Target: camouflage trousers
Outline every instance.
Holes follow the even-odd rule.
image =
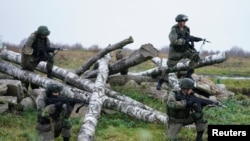
[[[206,127],[206,123],[203,118],[198,119],[198,120],[193,117],[195,116],[191,115],[186,119],[171,119],[171,117],[168,121],[167,130],[167,135],[168,141],[177,141],[178,139],[178,135],[181,130],[182,127],[188,125],[195,123],[196,127],[196,131],[198,132],[200,131],[204,131]]]
[[[21,59],[21,66],[23,70],[27,70],[33,72],[37,66],[41,61],[47,61],[47,63],[46,68],[48,73],[51,73],[52,71],[53,66],[54,62],[54,55],[53,53],[49,53],[48,56],[48,58],[45,58],[37,57],[33,55],[26,55],[23,53],[22,52]],[[27,90],[29,86],[29,83],[24,83],[24,84],[26,88]],[[32,89],[37,88],[39,87],[33,84],[31,86]]]
[[[70,120],[71,119],[62,119],[50,124],[43,124],[37,123],[36,125],[36,129],[39,141],[54,141],[54,138],[56,138],[60,136],[61,134],[61,137],[68,137],[70,138],[72,134],[72,124]]]
[[[47,61],[47,63],[46,68],[49,73],[50,70],[51,72],[53,67],[54,61],[54,55],[53,53],[49,53],[48,56],[48,58],[36,57],[38,56],[30,55],[26,55],[22,53],[21,60],[21,66],[23,70],[28,70],[33,72],[34,70],[41,61]]]
[[[169,54],[167,64],[169,68],[170,66],[170,68],[175,66],[181,59],[186,59],[184,58],[190,59],[189,66],[189,68],[194,68],[200,60],[199,52],[197,52],[194,50],[188,49],[182,52],[180,52],[176,51],[173,47],[170,47],[169,50]]]
[[[172,71],[178,62],[183,59],[190,59],[189,65],[189,69],[194,69],[200,60],[200,58],[199,53],[193,50],[191,50],[189,49],[182,52],[177,51],[172,47],[170,47],[169,50],[168,60],[167,63],[168,69],[163,69],[162,72],[161,78],[164,79],[168,78],[168,73]]]

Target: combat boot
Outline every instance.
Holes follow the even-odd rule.
[[[158,82],[157,85],[156,89],[159,90],[161,90],[161,87],[164,81],[165,80],[161,78]]]
[[[47,73],[47,77],[53,79],[52,72],[53,71],[48,71]]]
[[[68,137],[63,137],[63,141],[70,141],[70,138]]]
[[[194,80],[192,77],[193,72],[194,74],[194,69],[188,69],[188,70],[185,76],[186,78],[190,78],[190,79]]]
[[[202,141],[203,132],[205,131],[199,131],[197,132],[196,141]]]

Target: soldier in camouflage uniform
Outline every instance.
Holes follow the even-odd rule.
[[[56,138],[60,136],[63,137],[63,141],[69,141],[72,134],[72,123],[69,117],[72,111],[73,107],[67,107],[67,105],[60,102],[53,104],[47,104],[46,99],[53,98],[58,98],[62,89],[62,86],[55,84],[48,84],[45,91],[46,95],[39,95],[36,100],[37,107],[38,113],[36,128],[36,130],[38,134],[39,141],[54,141],[54,138]]]
[[[167,70],[163,70],[162,75],[159,81],[158,80],[157,90],[161,90],[161,86],[167,76],[169,70],[171,71],[178,62],[182,59],[186,58],[190,59],[189,68],[187,72],[186,77],[192,78],[191,76],[194,71],[195,66],[196,66],[200,59],[199,52],[198,53],[194,47],[194,42],[198,42],[206,39],[204,39],[190,35],[190,28],[186,25],[186,21],[188,21],[188,17],[186,15],[180,14],[175,18],[177,24],[172,27],[169,35],[170,45],[168,56],[168,60],[167,62],[168,68]]]
[[[115,56],[116,54],[116,59],[117,61],[124,58],[124,54],[123,54],[121,49],[119,49],[118,51],[117,49]],[[121,70],[120,73],[122,75],[127,75],[128,73],[128,69],[123,69],[125,70]]]
[[[195,123],[196,127],[197,134],[196,141],[202,141],[202,136],[206,126],[206,121],[203,119],[202,106],[200,103],[189,100],[190,96],[194,94],[193,93],[192,89],[194,86],[194,81],[189,78],[185,78],[181,80],[180,85],[181,90],[177,91],[175,90],[170,92],[167,101],[167,114],[169,118],[168,119],[167,136],[170,141],[177,141],[178,139],[178,135],[182,127],[183,126]],[[210,101],[211,103],[212,104],[217,105],[218,103]]]
[[[39,26],[37,30],[30,35],[27,40],[27,41],[22,49],[21,56],[21,66],[23,70],[28,70],[33,72],[36,67],[39,63],[41,61],[47,61],[47,67],[46,65],[47,72],[47,76],[48,78],[52,78],[52,71],[54,60],[54,53],[52,52],[47,53],[44,51],[40,51],[50,47],[50,42],[47,36],[51,33],[50,32],[46,26]],[[38,87],[39,86],[33,85],[31,85],[32,90],[33,89]],[[25,83],[26,86],[25,86],[28,90],[29,83]]]

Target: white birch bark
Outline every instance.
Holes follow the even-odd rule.
[[[168,69],[168,67],[166,63],[167,62],[166,58],[162,58],[162,59],[158,57],[153,57],[155,58],[151,59],[158,67],[144,71],[135,73],[130,73],[131,75],[135,75],[152,76],[160,76],[161,74],[161,70],[164,69]],[[222,52],[217,54],[207,56],[201,60],[195,68],[204,67],[202,66],[207,66],[219,63],[221,63],[227,60],[228,56],[226,52]],[[177,63],[177,64],[170,73],[172,72],[183,71],[187,70],[189,65],[190,60],[185,62],[181,62]]]
[[[63,86],[64,88],[62,92],[62,94],[68,97],[73,98],[77,98],[83,100],[88,101],[89,98],[91,94],[90,93],[67,85],[58,81],[51,79],[49,79],[46,77],[41,76],[33,72],[27,71],[28,70],[23,70],[19,68],[15,65],[11,64],[11,63],[0,60],[0,71],[9,75],[24,82],[30,82],[30,83],[38,85],[45,88],[49,83],[55,83]]]
[[[85,90],[89,92],[93,92],[95,85],[94,83],[87,79],[81,78],[77,75],[62,68],[60,68],[54,65],[52,71],[53,76],[57,77],[58,78],[67,82],[73,86],[74,86],[80,89]],[[157,112],[159,114],[164,115],[163,113],[156,111],[152,108],[135,100],[130,98],[125,95],[107,88],[106,87],[105,92],[106,95],[114,98],[142,108],[143,109],[144,109]],[[4,59],[14,63],[19,64],[21,63],[21,54],[5,49],[3,49],[0,55]],[[45,73],[47,72],[46,69],[46,62],[42,62],[44,61],[40,62],[36,68],[38,70]]]
[[[141,108],[134,105],[129,104],[125,102],[121,101],[111,98],[107,98],[105,102],[104,101],[104,106],[113,109],[115,109],[138,119],[140,119],[144,121],[159,123],[167,124],[167,118],[166,114],[159,114],[159,113],[148,110],[142,109]]]
[[[99,69],[98,67],[99,72],[95,83],[95,88],[93,93],[90,99],[88,109],[85,115],[84,121],[79,132],[78,139],[78,141],[93,141],[94,139],[94,135],[96,126],[98,122],[98,118],[100,117],[100,113],[102,108],[103,102],[104,102],[106,98],[105,93],[105,86],[108,76],[108,72],[109,72],[108,68],[108,64],[111,59],[110,53],[109,55],[108,53],[105,57],[99,60]]]
[[[79,88],[80,89],[84,87],[86,91],[91,92],[93,92],[95,85],[95,84],[90,81],[91,80],[81,78],[75,74],[66,70],[62,68],[56,67],[58,66],[53,66],[53,74],[60,79],[64,80],[74,86]],[[131,98],[126,96],[123,94],[106,88],[105,90],[105,94],[116,99],[124,102],[128,104],[136,106],[154,113],[159,116],[165,116],[166,114],[156,110]],[[17,64],[20,64],[21,60],[21,55],[18,53],[12,51],[6,50],[1,52],[1,57],[6,60],[13,62]],[[46,72],[46,62],[40,62],[37,67],[36,69],[43,72]]]

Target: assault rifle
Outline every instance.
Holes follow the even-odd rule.
[[[45,101],[46,105],[55,104],[57,109],[58,107],[60,111],[61,109],[63,104],[66,104],[66,106],[68,109],[69,111],[69,108],[73,108],[77,103],[82,104],[76,109],[76,113],[78,113],[81,107],[86,106],[84,105],[90,104],[86,101],[85,101],[77,99],[70,98],[64,97],[60,96],[62,97],[54,98],[46,98]]]
[[[46,50],[48,52],[55,52],[56,50],[60,51],[64,51],[68,49],[57,48],[51,47],[47,47]]]
[[[208,105],[212,105],[216,106],[220,104],[218,102],[214,102],[210,100],[205,99],[197,97],[192,94],[193,95],[191,95],[185,99],[188,101],[191,101],[193,103],[199,103],[200,104],[202,108]]]
[[[188,96],[184,96],[183,94],[183,96],[180,94],[175,94],[176,98],[176,100],[185,100],[187,104],[188,107],[189,105],[189,107],[194,109],[196,111],[201,111],[203,107],[208,106],[214,106],[227,107],[223,105],[219,102],[216,102],[209,100],[197,97],[193,94],[192,94]]]
[[[187,37],[185,37],[178,35],[178,39],[182,38],[185,39],[186,46],[190,48],[190,49],[194,49],[194,42],[204,41],[203,42],[203,43],[206,42],[210,43],[210,41],[205,40],[207,39],[202,39],[202,38],[190,35]]]
[[[47,58],[48,58],[48,53],[53,52],[54,53],[56,51],[63,51],[68,49],[57,48],[51,47],[47,47],[45,48],[40,48],[36,49],[34,53],[36,57],[37,56]]]

